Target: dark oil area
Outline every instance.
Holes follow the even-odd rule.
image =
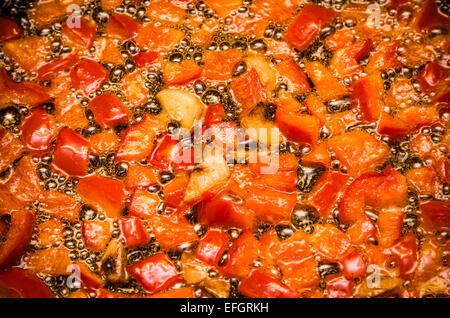
[[[214,35],[210,47],[206,49],[191,43],[192,31],[184,24],[179,27],[187,35],[174,49],[165,55],[164,60],[179,63],[185,60],[191,60],[202,66],[204,50],[219,50],[238,49],[245,53],[251,51],[265,54],[267,50],[267,39],[282,40],[286,25],[271,22],[262,38],[226,32],[227,21],[221,20],[200,0],[188,5],[187,16],[219,20],[220,27]],[[69,250],[72,260],[84,261],[95,273],[106,273],[114,269],[114,265],[102,260],[104,252],[92,252],[85,247],[80,229],[83,221],[105,218],[93,208],[80,202],[80,216],[77,222],[64,222],[64,246]],[[47,29],[38,30],[26,14],[35,2],[23,0],[5,0],[0,5],[0,15],[12,16],[23,29],[26,36],[47,36],[52,42],[52,53],[47,57],[49,61],[57,59],[64,53],[70,52],[71,48],[63,43],[61,32],[62,21]],[[314,224],[332,223],[339,225],[337,215],[331,221],[320,218],[314,208],[298,203],[292,215],[291,224],[274,226],[269,224],[261,224],[254,229],[255,237],[259,238],[270,229],[274,229],[281,240],[287,239],[296,231],[314,232]],[[227,82],[219,83],[209,83],[198,80],[187,88],[200,98],[205,105],[223,104],[228,120],[239,124],[240,110],[234,101]],[[115,130],[118,136],[130,125],[140,121],[145,114],[158,115],[162,110],[155,95],[166,87],[160,70],[149,69],[144,76],[149,99],[145,104],[131,109],[133,119],[128,126],[118,126]],[[309,61],[317,61],[327,66],[334,53],[325,48],[324,39],[338,30],[354,27],[354,22],[336,19],[332,24],[325,28],[319,38],[305,50],[296,53],[295,61],[302,67]],[[109,80],[97,93],[112,92],[125,101],[120,90],[120,83],[124,76],[136,70],[132,56],[140,52],[133,41],[129,40],[120,45],[120,50],[125,61],[122,65],[103,64],[110,73]],[[52,152],[46,156],[34,160],[39,177],[45,190],[56,190],[79,199],[76,192],[77,180],[60,175],[51,168]],[[421,167],[424,163],[410,152],[408,144],[410,136],[399,142],[393,142],[377,136],[373,125],[358,124],[346,130],[361,129],[377,137],[388,144],[391,150],[390,164],[402,173],[413,167]],[[89,172],[125,180],[129,167],[127,163],[115,163],[115,152],[89,156]],[[0,110],[0,125],[17,135],[20,124],[29,111],[25,106],[11,105]],[[297,188],[301,195],[309,193],[324,171],[324,167],[299,164]],[[421,239],[418,197],[413,191],[409,191],[409,202],[403,228],[404,233],[414,233]],[[398,70],[388,70],[382,73],[384,88],[387,92],[397,77],[404,76],[413,80],[425,65],[411,65]],[[160,251],[160,247],[153,238],[146,246],[125,250],[127,267]],[[81,8],[83,16],[92,16],[99,26],[98,36],[102,36],[109,15],[100,7],[100,1],[96,0]],[[141,23],[149,22],[146,11],[145,2],[139,5],[128,0],[115,11],[127,14]],[[129,276],[127,282],[116,283],[107,281],[105,288],[113,292],[145,295],[144,289]],[[57,296],[66,297],[72,292],[67,286],[68,276],[42,276],[43,280]],[[79,131],[86,138],[101,132],[102,128],[96,123],[93,115],[87,106],[90,99],[83,98],[80,103],[90,124]],[[25,72],[17,67],[0,51],[0,65],[4,66],[12,78],[18,82],[30,80]],[[328,113],[333,114],[349,110],[351,105],[348,95],[340,99],[326,102]],[[334,263],[319,263],[318,270],[323,283],[327,275],[339,273],[339,265]],[[300,159],[305,152],[299,145],[284,141],[280,146],[280,152],[292,152]],[[430,136],[434,143],[439,144],[445,130],[441,125],[421,130]],[[340,11],[347,0],[315,0],[311,2]],[[164,184],[174,178],[173,174],[161,174],[160,186],[147,189],[163,198]],[[195,227],[200,238],[207,230],[197,223],[195,209],[187,217]],[[275,104],[262,105],[267,119],[274,121]],[[230,279],[230,297],[243,297],[237,290],[238,280]],[[251,0],[244,0],[239,12],[251,17]],[[168,253],[178,267],[182,269],[181,251]],[[248,69],[244,61],[235,66],[234,76],[239,76]],[[40,211],[38,203],[34,207],[38,216],[38,224],[50,218]],[[54,112],[54,104],[48,103],[42,107],[50,114]],[[37,250],[35,235],[27,252]],[[288,84],[280,82],[276,91],[288,90]],[[240,231],[232,230],[229,234],[234,239],[238,237]],[[121,235],[115,223],[114,239]],[[386,0],[377,0],[384,11]],[[161,199],[160,213],[166,213]],[[328,139],[328,133],[323,133],[320,140]],[[302,102],[307,96],[301,95],[296,98]],[[12,167],[4,171],[0,177],[5,176]],[[443,193],[439,198],[448,197],[449,193]],[[277,62],[271,56],[267,56],[273,63]],[[364,1],[369,4],[375,1]]]

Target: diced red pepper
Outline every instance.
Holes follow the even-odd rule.
[[[90,145],[90,149],[91,153],[97,155],[104,154],[108,152],[115,152],[118,146],[119,139],[114,130],[103,130],[103,131],[88,138]]]
[[[423,166],[425,167],[414,168],[407,171],[405,175],[407,179],[408,183],[412,188],[412,190],[420,194],[427,195],[433,195],[438,192],[441,184],[437,172],[431,167]]]
[[[316,90],[318,94],[322,99],[326,101],[335,99],[344,96],[348,94],[347,88],[336,79],[331,72],[322,64],[318,62],[310,62],[305,67],[306,72],[313,83]]]
[[[178,29],[162,26],[157,26],[152,23],[148,23],[140,28],[135,38],[135,42],[139,48],[152,51],[159,52],[166,52],[172,49],[176,44],[182,40],[185,36],[184,32]]]
[[[78,90],[81,90],[85,95],[89,95],[95,92],[101,85],[105,81],[108,76],[108,72],[102,65],[95,61],[90,59],[84,59],[70,72],[71,81],[72,85]]]
[[[324,43],[325,47],[330,50],[333,51],[343,48],[353,43],[355,37],[352,33],[352,29],[342,29],[344,30],[339,30],[327,37]]]
[[[182,175],[175,177],[169,184],[165,186],[163,191],[164,195],[164,202],[167,207],[175,208],[179,207],[182,203],[184,198],[187,186],[189,182],[189,177],[183,174]]]
[[[436,3],[434,0],[427,0],[425,2],[419,11],[418,9],[419,15],[415,23],[416,28],[421,31],[425,30],[429,30],[435,27],[448,25],[449,21],[449,17],[444,15],[445,14],[440,13]]]
[[[83,224],[82,231],[85,244],[87,248],[93,251],[101,251],[105,249],[109,242],[113,231],[111,223],[107,221],[91,220],[93,221],[84,221]]]
[[[165,129],[165,124],[157,117],[146,114],[140,122],[127,128],[121,137],[118,150],[116,156],[116,161],[136,161],[144,158],[150,154],[153,149],[153,145],[156,134]]]
[[[300,113],[300,104],[295,103],[288,99],[278,99],[276,103],[277,107],[275,118],[275,121],[281,133],[289,139],[296,142],[302,143],[306,143],[312,146],[315,146],[318,140],[320,132],[320,121],[313,116]]]
[[[292,88],[292,91],[297,94],[303,94],[311,90],[311,88],[305,73],[295,62],[293,59],[286,59],[275,66],[282,76],[288,79],[289,88]]]
[[[240,50],[236,49],[233,49],[222,52],[210,51],[206,51],[203,58],[204,64],[203,76],[211,80],[227,80],[232,77],[233,72],[236,65],[242,58],[242,54]]]
[[[230,0],[226,1],[216,0],[205,0],[205,4],[219,14],[219,16],[224,17],[230,14],[231,12],[232,11],[237,9],[241,6],[241,2],[238,0]]]
[[[369,62],[365,69],[366,73],[370,74],[373,72],[377,72],[381,70],[390,69],[395,69],[401,67],[402,65],[398,58],[398,49],[400,45],[400,41],[390,41],[386,42],[384,41],[377,44],[375,49],[369,59]]]
[[[359,130],[354,130],[334,137],[328,140],[327,144],[336,155],[337,158],[343,166],[347,168],[348,173],[350,176],[357,177],[365,173],[373,172],[377,167],[382,165],[388,158],[389,154],[389,147],[385,144],[369,134]]]
[[[383,84],[380,75],[377,73],[373,75],[361,78],[361,79],[354,83],[353,87],[352,98],[353,101],[363,115],[366,121],[375,121],[379,118],[383,110],[384,104],[382,99],[383,91]]]
[[[379,245],[382,247],[388,247],[395,243],[401,236],[402,229],[404,217],[403,211],[399,208],[390,208],[380,211],[377,221],[378,232],[377,236]]]
[[[48,153],[57,134],[56,122],[53,116],[48,114],[42,109],[37,109],[27,116],[21,127],[21,138],[28,153],[39,156]]]
[[[349,236],[335,227],[329,224],[325,225],[317,225],[314,232],[309,239],[310,244],[315,248],[318,253],[324,260],[334,262],[343,259],[343,257],[347,255],[351,246],[351,240]]]
[[[80,25],[75,24],[74,26],[70,26],[66,23],[63,24],[62,30],[63,34],[67,36],[73,41],[83,46],[87,49],[91,47],[95,38],[97,32],[97,28],[96,24],[92,21],[88,21],[87,19],[82,18],[78,20]]]
[[[106,33],[110,36],[115,37],[121,40],[125,40],[133,37],[138,31],[140,27],[139,23],[129,16],[124,14],[115,13],[110,16],[106,28]]]
[[[238,135],[239,133],[238,128],[235,122],[216,121],[208,125],[207,129],[204,133],[204,135],[211,139],[215,144],[214,146],[223,148],[224,152],[228,149],[233,149],[237,148],[238,141]]]
[[[23,31],[17,24],[14,20],[8,17],[0,17],[0,42],[4,42],[4,41],[16,39],[20,38],[23,34]]]
[[[360,41],[354,44],[338,50],[334,55],[330,63],[330,68],[336,72],[341,78],[346,76],[350,76],[362,72],[362,68],[359,64],[359,60],[368,55],[373,45],[372,40],[368,40]]]
[[[379,134],[388,136],[395,140],[403,139],[408,133],[410,128],[405,122],[398,118],[392,116],[383,111],[381,111],[380,117],[377,124],[377,130]]]
[[[239,285],[238,290],[247,297],[254,298],[297,298],[300,296],[277,280],[260,270],[256,269],[251,272],[249,276],[244,279]]]
[[[331,21],[337,14],[336,12],[309,3],[306,4],[286,31],[284,35],[284,40],[300,51],[303,50],[313,42],[325,25]]]
[[[201,202],[197,209],[197,214],[199,222],[202,224],[210,226],[235,227],[244,229],[252,227],[255,216],[255,213],[247,208],[246,206],[242,206],[237,203],[227,199],[222,199],[215,199]]]
[[[209,265],[213,266],[217,266],[221,258],[227,247],[229,240],[229,236],[223,232],[219,230],[208,230],[206,234],[200,239],[196,252],[196,258],[204,262]]]
[[[346,278],[351,279],[362,277],[366,274],[366,266],[363,259],[360,254],[356,249],[350,249],[350,252],[339,261],[341,268],[342,272]]]
[[[255,212],[256,218],[265,222],[277,224],[281,222],[288,222],[291,218],[291,214],[297,201],[296,193],[289,193],[278,191],[263,185],[251,185],[249,188],[249,193],[245,201],[244,206]]]
[[[154,214],[146,218],[146,220],[152,231],[152,233],[155,237],[157,242],[163,249],[170,250],[177,249],[184,246],[188,246],[195,242],[198,238],[193,226],[187,220],[183,214],[160,215],[156,213],[152,213]]]
[[[346,183],[348,179],[348,175],[337,172],[333,172],[328,170],[321,176],[314,186],[306,201],[310,205],[314,207],[322,217],[327,217],[336,201],[343,187]]]
[[[150,236],[145,227],[141,219],[133,216],[129,216],[127,217],[123,217],[119,218],[119,223],[120,229],[125,241],[126,246],[129,248],[133,248],[144,244],[150,241]]]
[[[434,230],[443,230],[448,231],[450,228],[450,204],[448,201],[432,200],[421,202],[420,206],[425,227]]]
[[[81,262],[78,261],[74,263],[74,266],[78,266],[78,268],[80,272],[80,278],[82,283],[85,287],[97,289],[101,288],[104,284],[104,282],[102,278],[97,274],[90,270],[90,268],[85,264]]]
[[[37,72],[37,78],[40,80],[46,80],[56,75],[62,71],[68,70],[78,63],[79,59],[79,56],[75,54],[70,54],[60,58],[44,65],[39,68]]]
[[[215,104],[213,105],[209,105],[207,109],[206,108],[206,113],[204,118],[204,122],[206,126],[207,125],[217,121],[223,121],[226,115],[225,112],[223,105],[219,104]]]
[[[226,265],[219,267],[219,271],[225,275],[229,277],[234,277],[242,279],[248,276],[252,264],[257,257],[259,248],[258,243],[251,230],[245,230],[233,243],[229,250]]]
[[[10,227],[5,237],[0,250],[0,270],[15,264],[16,261],[20,258],[27,248],[33,234],[36,221],[36,215],[32,212],[23,210],[19,210],[11,213]]]
[[[101,95],[97,96],[89,102],[89,106],[93,113],[96,121],[101,127],[105,128],[110,127],[114,127],[127,122],[128,118],[128,114],[126,108],[120,99],[115,95],[111,93],[106,93]]]
[[[440,84],[443,82],[441,81],[448,79],[450,75],[450,72],[446,68],[442,67],[439,63],[435,62],[431,62],[426,65],[419,73],[417,77],[418,82],[421,87],[423,91],[428,91],[432,90]]]
[[[282,171],[278,170],[272,174],[264,174],[257,177],[259,181],[277,190],[287,192],[291,192],[296,190],[297,180],[298,178],[296,170],[286,171]]]
[[[346,233],[349,235],[353,244],[356,245],[369,242],[370,239],[376,237],[376,228],[372,221],[366,216],[362,216],[364,217],[360,219],[348,228]]]
[[[149,164],[164,171],[176,170],[174,171],[183,170],[188,171],[193,170],[195,166],[194,157],[194,148],[184,149],[180,141],[172,135],[168,133],[163,133],[157,140],[154,148],[148,159]]]
[[[429,106],[425,107],[419,106],[410,106],[412,107],[405,108],[399,111],[397,115],[398,118],[403,121],[410,126],[412,130],[416,130],[422,127],[426,126],[430,126],[434,124],[439,121],[440,117],[439,116],[439,112],[435,106]]]
[[[137,263],[128,268],[128,270],[133,277],[139,282],[140,282],[149,294],[153,294],[165,290],[182,281],[182,277],[172,261],[166,254],[160,252]]]
[[[10,213],[13,210],[19,210],[32,203],[43,195],[43,191],[41,186],[41,182],[37,174],[35,165],[33,164],[32,159],[28,156],[24,156],[20,161],[13,173],[8,176],[7,179],[0,183],[0,214]]]
[[[326,287],[327,293],[329,298],[347,298],[351,297],[353,293],[352,286],[352,282],[344,276],[342,275],[337,274],[335,275],[331,275],[327,276],[326,281]]]
[[[3,67],[0,71],[0,104],[12,103],[24,105],[30,107],[34,107],[49,101],[51,97],[45,87],[38,84],[27,82],[15,83],[8,75],[8,74]]]
[[[398,205],[400,206],[406,202],[407,196],[407,189],[406,178],[400,173],[395,170],[389,165],[382,173],[375,173],[363,175],[355,180],[347,189],[341,201],[340,207],[339,218],[341,222],[346,222],[351,223],[355,222],[359,219],[363,218],[365,207],[368,206],[375,208],[380,208]]]
[[[252,68],[245,73],[235,78],[231,82],[230,87],[234,97],[240,105],[242,109],[241,115],[243,116],[249,113],[257,104],[262,103],[266,103],[267,101],[266,93],[263,85],[255,69]]]
[[[187,83],[196,79],[200,77],[202,73],[203,69],[198,64],[193,61],[189,60],[184,60],[180,63],[172,62],[165,63],[163,66],[163,74],[164,80],[167,85],[179,85]]]
[[[133,216],[137,216],[143,218],[148,218],[153,216],[156,212],[157,207],[159,204],[159,197],[155,194],[149,192],[145,190],[139,189],[134,192],[132,197],[128,206],[129,214]]]
[[[126,197],[122,181],[97,175],[93,175],[81,179],[77,186],[78,193],[84,202],[93,206],[106,214],[109,218],[115,218],[120,216],[124,206],[125,197]]]
[[[146,51],[148,52],[143,52],[136,54],[133,58],[136,67],[141,68],[145,68],[150,66],[156,61],[158,57],[158,53],[150,51]]]
[[[396,244],[391,248],[392,253],[399,269],[400,269],[400,276],[405,279],[406,279],[413,274],[417,266],[418,256],[418,243],[416,235],[410,234],[405,236]]]
[[[8,132],[6,129],[0,128],[0,171],[3,171],[17,159],[19,158],[23,151],[23,147],[19,139],[15,137],[12,133]]]
[[[17,298],[54,298],[53,294],[50,290],[44,283],[44,282],[37,277],[29,271],[19,268],[10,268],[0,273],[0,292],[4,297]]]
[[[159,178],[157,170],[151,167],[138,165],[133,165],[129,167],[127,174],[126,187],[128,189],[146,188],[157,183]]]
[[[80,135],[72,130],[67,128],[61,129],[57,138],[52,162],[55,167],[70,176],[84,176],[87,172],[89,160],[88,151],[89,153],[89,142]]]

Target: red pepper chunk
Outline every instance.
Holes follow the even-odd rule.
[[[417,266],[418,256],[418,243],[416,235],[410,234],[405,236],[391,248],[391,250],[397,265],[400,270],[400,276],[405,279],[406,279],[413,274]]]
[[[150,294],[154,294],[167,289],[182,281],[182,277],[169,257],[165,254],[160,252],[135,264],[128,268],[128,270],[135,279],[142,284],[146,291]]]
[[[29,271],[19,268],[10,268],[0,273],[0,293],[2,297],[15,298],[54,298],[53,294],[50,290],[44,283],[44,282]]]
[[[165,171],[176,170],[174,171],[183,170],[188,171],[193,170],[195,166],[194,159],[194,149],[192,148],[185,150],[182,146],[181,142],[172,135],[168,133],[163,133],[157,140],[154,148],[151,154],[148,159],[149,164],[154,167],[158,168]]]
[[[432,200],[428,200],[420,204],[424,226],[428,229],[435,230],[441,230],[448,231],[450,228],[450,204],[448,201]]]
[[[252,69],[243,74],[238,77],[234,78],[231,82],[230,87],[234,97],[240,105],[242,109],[241,117],[247,114],[258,104],[261,103],[266,103],[267,101],[266,93],[263,85],[255,69]]]
[[[247,297],[254,298],[297,298],[300,296],[279,281],[260,270],[256,269],[251,272],[249,276],[244,279],[240,284],[238,288],[239,292],[240,292]]]
[[[106,28],[106,33],[110,36],[117,38],[121,40],[125,40],[130,38],[134,36],[140,28],[140,24],[130,17],[124,14],[114,13],[109,18]]]
[[[97,96],[89,102],[89,106],[93,112],[95,120],[100,126],[104,128],[113,127],[126,123],[128,119],[128,114],[126,108],[120,99],[115,95],[111,93],[108,93]]]
[[[200,77],[202,73],[202,68],[196,63],[190,60],[184,60],[180,63],[172,62],[165,63],[163,67],[163,74],[164,80],[167,85],[179,85],[187,83],[191,81]]]
[[[136,54],[133,58],[135,65],[139,68],[143,68],[151,66],[157,59],[158,57],[158,53],[150,51],[146,51],[148,52],[143,52]]]
[[[386,135],[390,137],[394,140],[398,140],[404,138],[408,133],[410,129],[409,125],[400,119],[392,116],[382,110],[377,125],[377,129],[378,133],[382,135]]]
[[[213,266],[217,266],[221,258],[227,247],[229,240],[229,236],[223,232],[219,230],[208,230],[206,234],[200,239],[196,252],[196,258],[204,262],[209,265]]]
[[[42,104],[50,100],[51,96],[49,95],[47,90],[44,86],[37,84],[29,82],[25,82],[17,83],[12,80],[4,68],[0,69],[0,103],[12,103],[26,105],[30,107],[34,107]]]
[[[124,237],[125,243],[128,248],[133,248],[144,244],[150,241],[150,236],[145,228],[143,223],[141,219],[133,216],[123,217],[119,218],[119,224],[122,235]]]
[[[157,170],[151,167],[138,165],[130,166],[127,173],[126,186],[127,189],[131,189],[146,188],[157,183],[159,178]]]
[[[61,129],[57,138],[52,162],[55,167],[70,176],[84,176],[87,172],[89,160],[88,151],[89,153],[89,142],[77,133],[67,128]]]
[[[207,125],[217,121],[224,121],[222,120],[226,117],[225,112],[223,105],[219,104],[215,104],[213,105],[209,105],[206,111],[205,118],[204,116],[204,121],[205,125]]]
[[[365,120],[370,121],[376,121],[380,116],[383,110],[384,104],[382,99],[383,93],[383,86],[382,81],[380,75],[377,73],[371,76],[364,77],[354,83],[353,87],[352,98],[353,101],[363,115]]]
[[[87,248],[93,251],[101,251],[105,249],[109,242],[111,238],[112,232],[113,231],[111,223],[107,221],[91,220],[93,221],[87,221],[83,222],[82,232],[85,244]]]
[[[204,55],[203,59],[204,61],[204,65],[203,76],[210,80],[227,80],[232,77],[233,72],[236,65],[242,58],[242,54],[240,50],[237,49],[227,50],[228,51],[219,52],[207,50]]]
[[[164,202],[167,207],[175,208],[179,207],[182,203],[184,198],[187,186],[189,182],[189,177],[183,174],[182,175],[175,177],[169,184],[165,186],[163,191],[164,195]]]
[[[42,109],[37,109],[27,116],[21,127],[21,138],[28,153],[39,156],[49,152],[53,141],[56,137],[57,131],[56,122],[53,116],[48,114]]]
[[[419,10],[419,14],[420,14],[415,23],[416,28],[421,31],[425,30],[429,30],[435,27],[448,25],[450,18],[439,12],[439,10],[437,6],[436,1],[432,0],[428,0],[424,2],[423,7]]]
[[[210,226],[237,227],[244,229],[252,227],[255,216],[253,211],[230,200],[224,199],[214,199],[212,200],[204,201],[199,204],[197,211],[198,220],[202,224]]]
[[[369,62],[366,67],[365,70],[366,73],[370,74],[374,72],[377,73],[381,70],[391,69],[395,69],[401,67],[402,65],[398,58],[398,49],[400,45],[400,41],[391,41],[383,42],[377,44],[374,51],[369,58]]]
[[[120,162],[123,161],[136,161],[144,158],[152,152],[154,146],[153,145],[156,134],[165,128],[165,124],[157,117],[146,114],[143,118],[142,121],[134,125],[128,127],[121,137],[116,156],[116,160]]]
[[[14,20],[8,17],[0,17],[0,42],[4,42],[4,41],[16,39],[20,38],[23,34],[23,31],[17,24]]]
[[[12,133],[3,128],[0,128],[0,171],[3,171],[17,159],[18,159],[23,152],[23,147],[19,139],[15,137]]]
[[[353,223],[364,216],[364,210],[366,206],[376,208],[380,208],[398,205],[400,206],[406,202],[407,194],[407,186],[405,177],[390,166],[389,166],[380,173],[373,173],[364,175],[358,178],[347,188],[341,201],[340,207],[339,218],[341,222]]]
[[[443,81],[447,80],[450,76],[450,71],[443,67],[437,62],[431,62],[426,65],[418,74],[418,81],[422,89],[427,92],[435,88]]]
[[[348,175],[343,174],[339,172],[326,171],[319,179],[314,186],[312,190],[307,199],[307,203],[315,208],[322,217],[328,216],[332,207],[335,203],[341,190],[346,183],[348,179]]]
[[[102,65],[95,61],[90,59],[84,59],[71,71],[70,76],[72,85],[78,90],[81,90],[85,95],[89,95],[93,93],[100,87],[103,82],[108,76],[108,72]]]
[[[37,72],[37,78],[40,80],[46,80],[58,74],[59,72],[67,70],[77,64],[79,60],[79,56],[75,54],[70,54],[46,64],[40,67]]]
[[[218,268],[220,272],[229,277],[235,277],[241,279],[247,277],[250,271],[250,268],[254,261],[257,257],[259,252],[259,243],[253,235],[252,230],[245,230],[233,243],[229,250],[228,257],[227,261],[225,265]]]
[[[339,261],[340,266],[342,272],[346,278],[351,279],[362,277],[366,274],[366,266],[363,259],[359,253],[356,249],[351,248],[349,253]]]
[[[301,143],[306,143],[312,146],[315,146],[318,140],[320,132],[320,121],[316,117],[306,114],[299,113],[300,105],[288,99],[280,99],[276,102],[277,108],[275,116],[275,121],[282,134],[287,138],[293,141]]]
[[[304,71],[297,65],[293,59],[286,59],[275,66],[281,75],[288,79],[289,87],[293,89],[291,90],[297,94],[303,94],[311,90],[311,88],[306,75]]]
[[[126,196],[122,182],[114,179],[96,175],[92,175],[81,179],[77,186],[78,193],[84,202],[93,206],[99,210],[105,213],[108,218],[115,218],[121,215],[121,213],[124,207],[125,196]]]
[[[149,218],[153,216],[156,212],[157,208],[159,204],[159,198],[157,194],[151,193],[147,191],[142,189],[137,189],[134,193],[129,203],[128,208],[130,215],[139,217],[144,218]]]
[[[346,256],[351,246],[351,241],[349,236],[335,227],[329,224],[325,225],[318,225],[312,235],[309,239],[310,244],[314,247],[320,256],[326,261],[332,261],[330,262],[341,260],[345,256]]]
[[[69,37],[69,39],[83,46],[87,49],[91,47],[95,38],[97,31],[97,27],[95,23],[87,20],[88,19],[79,19],[75,25],[71,26],[68,25],[67,22],[63,24],[62,31],[65,35]],[[79,26],[77,24],[79,20]]]
[[[282,222],[288,222],[291,218],[291,214],[297,202],[297,198],[295,193],[289,193],[278,191],[272,188],[262,185],[252,185],[248,188],[249,192],[245,202],[244,206],[255,212],[256,219],[275,224]]]
[[[15,264],[16,261],[20,258],[27,248],[33,234],[36,221],[36,215],[30,211],[20,210],[11,213],[10,226],[0,250],[0,270]]]
[[[356,245],[369,242],[369,240],[374,238],[376,235],[376,230],[375,226],[371,220],[364,214],[363,218],[357,221],[347,229],[347,233],[350,237],[353,244]]]
[[[286,41],[295,48],[301,51],[308,47],[319,34],[323,27],[333,19],[337,14],[337,12],[323,8],[313,4],[306,4],[286,31],[284,35],[284,40]]]
[[[372,40],[364,40],[336,51],[330,63],[330,68],[336,72],[340,78],[362,72],[362,68],[359,64],[359,60],[368,55],[373,45]]]
[[[327,276],[326,281],[326,287],[327,293],[329,298],[347,298],[351,297],[353,293],[352,288],[352,282],[348,279],[342,275],[337,274],[335,275],[331,275]]]

